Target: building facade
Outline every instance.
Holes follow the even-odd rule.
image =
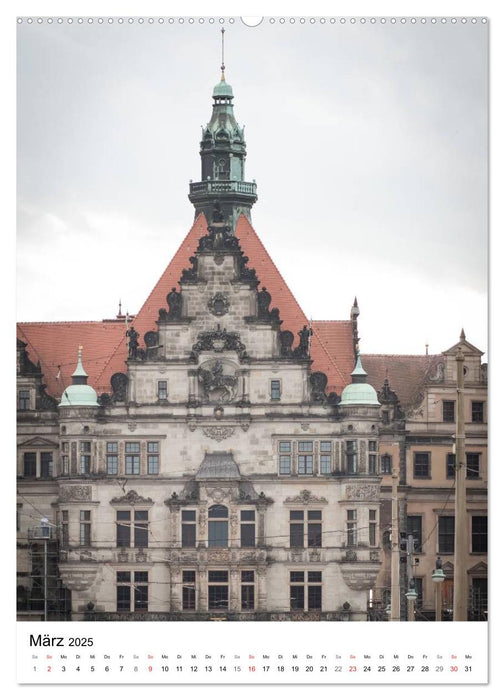
[[[394,386],[395,356],[379,357],[359,354],[357,299],[347,321],[308,321],[251,227],[251,208],[257,198],[255,182],[244,181],[245,141],[233,113],[233,93],[224,76],[214,90],[212,114],[201,140],[202,181],[191,184],[189,198],[195,208],[195,221],[185,241],[137,315],[95,322],[18,324],[17,400],[18,430],[18,612],[20,619],[125,620],[367,620],[373,609],[386,608],[391,563],[385,535],[390,531],[390,473],[399,468],[402,525],[417,533],[418,551],[415,579],[422,582],[423,605],[429,607],[432,592],[428,573],[440,551],[449,570],[450,510],[443,504],[450,496],[448,461],[454,425],[444,419],[454,398],[452,350],[446,352],[431,378],[432,355],[418,374]],[[483,530],[486,513],[486,387],[479,352],[464,340],[468,371],[468,412],[481,417],[468,433],[469,492],[471,588],[484,594]]]

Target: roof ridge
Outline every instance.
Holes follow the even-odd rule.
[[[343,323],[350,324],[352,323],[351,319],[346,319],[348,320],[342,319],[333,319],[335,320],[327,319],[314,319],[313,318],[312,323],[328,323],[326,324],[332,323],[330,324],[337,323]]]
[[[317,330],[313,328],[312,324],[312,330],[317,338],[322,348],[328,357],[330,362],[334,367],[338,373],[344,385],[345,383],[345,379],[339,367],[335,362],[326,346],[319,336]]]
[[[425,358],[429,359],[435,357],[441,356],[443,353],[425,354],[409,354],[387,353],[362,353],[361,356],[374,357],[397,357],[420,358]]]

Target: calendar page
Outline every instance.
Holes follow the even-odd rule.
[[[480,685],[488,683],[488,275],[488,39],[491,17],[481,14],[323,14],[234,15],[214,13],[166,15],[167,8],[136,8],[123,14],[90,4],[70,8],[44,3],[9,18],[16,31],[17,155],[17,290],[16,463],[16,677],[19,691],[35,686],[112,685]]]

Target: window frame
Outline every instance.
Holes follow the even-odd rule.
[[[321,509],[289,509],[289,547],[292,549],[305,549],[310,548],[317,549],[322,547],[322,532],[323,514]]]
[[[471,423],[484,424],[485,401],[471,401]]]
[[[282,393],[282,384],[280,379],[270,379],[270,401],[280,401]]]
[[[456,404],[455,400],[451,399],[452,400],[442,400],[442,422],[447,423],[455,423],[455,412],[456,408],[455,404]]]
[[[229,548],[229,518],[230,520],[229,508],[223,504],[214,504],[208,508],[207,515],[207,525],[208,531],[207,547],[210,549]],[[211,514],[211,510],[215,513],[218,512],[218,508],[226,510],[226,515],[217,515]]]
[[[91,510],[79,510],[79,546],[84,547],[91,547]]]
[[[439,554],[454,554],[455,536],[455,515],[443,515],[445,516],[438,515],[437,528],[438,526],[438,538],[437,545]],[[440,527],[442,523],[444,527]]]
[[[479,515],[473,514],[471,517],[471,553],[481,554],[488,553],[488,516],[484,514]],[[481,527],[484,521],[484,527],[475,528],[475,521],[477,518],[480,522]],[[478,546],[474,546],[476,542]]]
[[[158,401],[168,401],[168,381],[164,379],[160,380],[157,380],[157,397]]]
[[[251,509],[244,509],[240,511],[240,548],[256,548],[256,511]]]
[[[427,451],[413,451],[413,478],[416,479],[426,480],[431,479],[431,452]],[[427,463],[423,465],[419,464],[420,458],[425,458]],[[426,473],[419,474],[419,469],[426,470]]]
[[[18,391],[18,403],[17,408],[21,411],[26,411],[31,409],[31,393],[29,389],[21,388]],[[23,396],[20,395],[23,394]]]

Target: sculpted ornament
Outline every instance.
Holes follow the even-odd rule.
[[[212,363],[205,363],[199,368],[197,373],[198,379],[202,386],[204,397],[207,401],[214,400],[229,402],[233,400],[236,394],[237,382],[236,370],[233,374],[225,374],[223,362],[220,359]]]
[[[302,504],[314,503],[325,504],[329,502],[323,497],[317,497],[312,494],[311,491],[304,489],[306,490],[302,490],[298,496],[290,497],[285,499],[284,503],[304,503]]]
[[[69,486],[60,486],[60,495],[59,500],[60,502],[69,501],[90,501],[92,496],[92,487],[89,485],[73,485]]]
[[[219,442],[232,436],[235,430],[235,427],[215,426],[211,426],[209,427],[203,428],[203,432],[206,436]]]
[[[370,484],[356,485],[358,484],[346,485],[346,498],[356,500],[377,500],[379,496],[379,486]]]
[[[230,304],[228,297],[224,294],[220,292],[217,292],[209,299],[208,304],[208,308],[211,313],[215,316],[222,316],[229,312]]]

